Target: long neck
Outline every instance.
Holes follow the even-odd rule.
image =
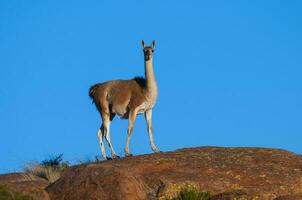
[[[150,59],[145,61],[145,74],[147,90],[151,91],[156,90],[157,90],[157,85],[154,74],[153,65],[153,60],[151,57]]]

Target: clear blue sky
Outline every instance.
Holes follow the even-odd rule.
[[[100,125],[100,117],[88,96],[88,87],[94,83],[115,79],[129,79],[135,76],[144,74],[142,50],[140,40],[144,39],[149,43],[152,39],[156,39],[156,53],[154,59],[155,71],[159,86],[159,98],[153,113],[153,122],[155,142],[161,150],[166,151],[179,148],[209,145],[222,146],[249,146],[283,148],[298,153],[302,153],[302,28],[302,1],[257,0],[253,1],[178,1],[172,0],[138,1],[106,1],[102,0],[88,1],[30,1],[2,0],[0,4],[0,155],[0,172],[9,172],[20,170],[24,163],[41,160],[55,154],[64,153],[64,158],[72,162],[100,155],[97,134],[97,130]],[[130,148],[134,154],[151,153],[143,116],[139,116],[136,122]],[[118,154],[123,155],[126,137],[127,121],[115,118],[111,127],[112,142]]]

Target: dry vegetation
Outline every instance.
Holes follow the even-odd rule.
[[[47,180],[51,183],[54,182],[60,178],[61,174],[65,169],[69,167],[69,163],[67,161],[63,161],[63,154],[60,154],[60,155],[44,160],[43,161],[39,163],[35,162],[27,164],[25,167],[25,172],[33,174],[39,177],[43,178]]]
[[[160,200],[210,200],[211,194],[210,192],[206,191],[200,191],[196,185],[192,184],[185,183],[183,184],[173,184],[169,186],[159,199]]]

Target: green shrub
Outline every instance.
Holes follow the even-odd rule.
[[[208,200],[212,197],[211,196],[210,192],[206,191],[201,191],[199,190],[197,185],[190,183],[180,183],[176,184],[172,184],[167,186],[164,192],[160,195],[158,199],[161,200]]]
[[[48,159],[42,161],[41,164],[42,166],[49,167],[59,167],[61,164],[63,160],[63,154],[61,154],[57,156],[51,157]]]
[[[211,196],[209,192],[201,192],[199,191],[195,188],[188,188],[184,187],[179,193],[177,197],[170,199],[173,200],[209,200]]]
[[[10,189],[4,186],[0,186],[0,200],[33,200],[33,198],[27,195],[22,195],[22,194],[11,191]]]

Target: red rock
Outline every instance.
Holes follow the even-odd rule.
[[[210,147],[202,147],[200,148],[182,149],[177,151],[157,154],[143,155],[89,164],[84,164],[67,169],[59,180],[52,184],[46,189],[52,200],[105,200],[109,199],[116,200],[157,199],[172,192],[177,192],[177,187],[186,184],[190,184],[202,190],[210,191],[213,195],[213,199],[229,199],[235,195],[248,198],[257,197],[264,200],[270,200],[283,195],[290,195],[302,193],[302,161],[301,157],[291,152],[276,149],[258,148],[232,148]]]
[[[48,181],[28,173],[12,173],[10,174],[4,174],[0,175],[0,186],[4,186],[8,188],[10,190],[14,192],[22,194],[31,196],[34,200],[50,200],[48,195],[44,188],[49,184]]]

